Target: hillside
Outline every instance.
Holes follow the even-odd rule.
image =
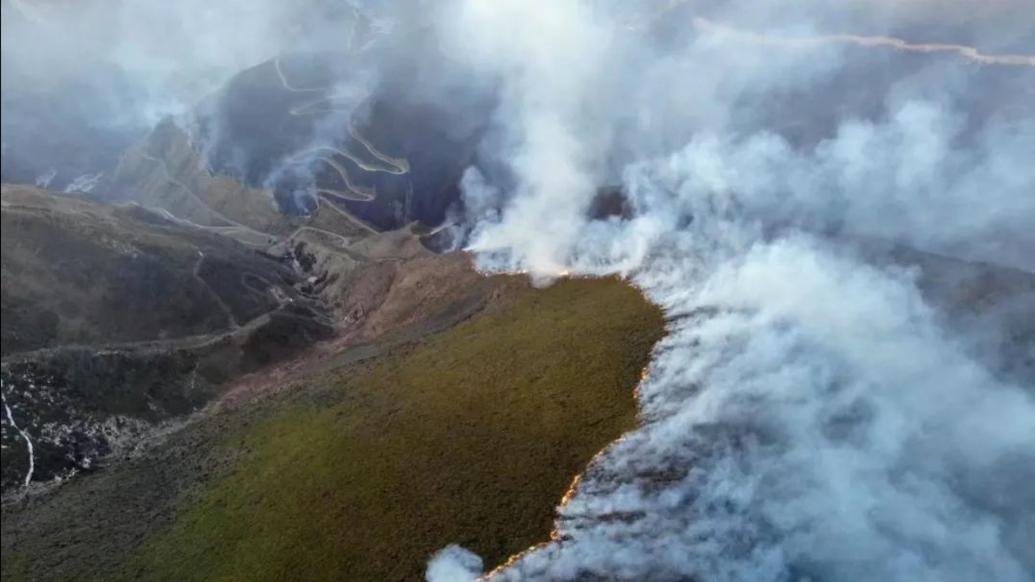
[[[115,207],[66,196],[55,196],[38,189],[5,185],[2,190],[3,354],[76,343],[90,344],[172,339],[230,329],[278,307],[277,293],[288,296],[295,276],[289,267],[260,255],[224,237],[185,227],[136,206]]]
[[[220,403],[129,462],[65,485],[56,492],[4,507],[4,579],[63,579],[74,573],[85,579],[283,579],[304,567],[307,579],[419,579],[429,555],[448,543],[463,543],[495,563],[548,535],[556,506],[570,480],[600,448],[634,426],[636,414],[632,391],[663,327],[660,313],[631,288],[615,280],[569,280],[539,291],[519,277],[492,277],[472,297],[452,291],[426,300],[421,317],[383,329],[377,340],[339,349],[333,343],[290,362],[234,383]],[[436,257],[437,269],[403,265],[422,282],[441,289],[428,274],[463,267],[454,257]],[[70,522],[91,529],[88,537],[66,527]]]
[[[4,417],[2,479],[5,492],[30,480],[44,482],[94,468],[99,462],[129,446],[156,425],[202,407],[229,379],[283,358],[334,332],[323,305],[305,291],[305,278],[285,259],[257,252],[223,236],[180,224],[139,206],[111,206],[31,188],[5,185],[2,190],[2,236],[0,310],[2,314],[3,394],[18,427]],[[22,431],[31,433],[35,451],[30,455]]]

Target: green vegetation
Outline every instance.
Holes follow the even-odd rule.
[[[663,327],[662,315],[635,290],[616,280],[565,280],[542,292],[522,287],[487,312],[448,331],[360,363],[331,365],[304,380],[309,398],[297,398],[246,429],[227,435],[221,447],[245,453],[229,475],[211,484],[199,501],[180,508],[171,526],[148,538],[130,569],[136,574],[171,580],[418,580],[429,555],[449,543],[459,543],[485,557],[487,567],[548,536],[555,507],[572,478],[596,452],[634,425],[636,412],[632,391]]]

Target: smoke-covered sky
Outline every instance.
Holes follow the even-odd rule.
[[[291,3],[269,0],[2,0],[2,52],[4,175],[6,180],[31,181],[33,176],[57,172],[50,188],[60,188],[82,174],[112,170],[120,153],[165,117],[186,115],[238,73],[283,53],[328,50],[346,50],[358,27],[369,36],[370,30],[386,33],[396,15],[387,13],[378,1],[304,0]]]
[[[416,31],[431,31],[447,66],[428,67],[428,52],[413,56],[414,75],[447,110],[492,86],[494,107],[473,163],[464,174],[455,228],[486,270],[524,270],[544,284],[562,274],[627,276],[668,313],[669,329],[638,392],[644,424],[592,461],[573,499],[559,510],[558,538],[523,556],[493,579],[1025,581],[1035,579],[1035,363],[1030,275],[1035,269],[1035,13],[1029,0],[721,0],[626,2],[615,0],[453,0],[435,3],[384,0],[359,7],[392,45],[391,58],[405,60]],[[333,0],[292,3],[268,0],[2,1],[4,176],[11,155],[41,174],[52,166],[31,163],[75,143],[74,155],[103,150],[109,158],[163,116],[185,112],[239,71],[288,51],[347,50],[357,17],[354,5]],[[957,319],[923,287],[925,261],[983,261],[1022,272],[1010,317]],[[430,561],[427,577],[434,582],[474,578],[484,567],[479,558],[452,546]],[[601,188],[620,186],[629,212],[606,219],[589,213]],[[67,181],[104,160],[88,159],[65,173]],[[963,311],[986,310],[985,297],[970,297]]]
[[[126,182],[126,172],[117,173],[121,156],[132,144],[149,141],[148,133],[159,121],[170,119],[191,138],[191,145],[205,160],[197,169],[228,174],[258,188],[271,189],[281,211],[307,214],[318,205],[317,193],[347,193],[340,199],[356,201],[377,190],[370,203],[352,203],[350,210],[380,227],[390,228],[417,219],[433,224],[440,222],[447,206],[458,198],[457,183],[485,119],[486,80],[460,73],[438,53],[433,36],[436,6],[415,0],[186,1],[144,0],[3,0],[3,180],[41,184],[57,191],[85,183],[94,184],[95,196],[118,199],[135,196],[140,185]],[[376,164],[352,159],[369,149],[352,136],[354,132],[373,147],[409,161],[410,171],[379,171]],[[328,162],[340,165],[349,176],[340,179]],[[411,198],[410,187],[422,194]]]
[[[973,348],[972,336],[1006,332],[951,324],[944,305],[933,303],[918,289],[925,257],[938,255],[1035,270],[1035,13],[1022,2],[702,2],[645,10],[608,2],[469,1],[442,25],[474,69],[499,76],[503,93],[484,155],[496,163],[470,169],[464,181],[470,247],[486,270],[522,270],[545,282],[561,274],[625,274],[668,312],[669,327],[639,392],[644,424],[593,460],[571,501],[559,509],[556,538],[490,575],[490,579],[1023,581],[1035,579],[1035,396],[1032,375],[1008,375]],[[429,581],[472,579],[482,564],[463,548],[449,547],[429,563]],[[593,219],[588,211],[601,185],[621,184],[632,210],[627,218]],[[872,249],[899,246],[921,252],[911,261],[894,261]],[[1033,341],[1029,325],[1018,356],[1031,362]],[[1033,318],[1030,278],[1022,317]]]
[[[150,0],[3,0],[3,75],[9,90],[52,89],[75,83],[85,83],[99,75],[112,75],[122,80],[123,86],[113,86],[106,77],[100,82],[124,111],[126,123],[158,122],[164,114],[183,112],[235,74],[286,51],[344,48],[358,11],[376,19],[378,3],[319,0],[286,3],[269,0],[185,0],[174,2]]]

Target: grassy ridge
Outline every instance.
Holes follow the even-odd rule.
[[[552,524],[553,509],[571,479],[598,450],[635,424],[632,390],[663,327],[661,314],[635,290],[615,280],[568,280],[540,292],[521,288],[501,307],[417,344],[396,350],[361,366],[342,366],[315,373],[314,381],[325,393],[322,403],[296,403],[238,434],[228,436],[223,446],[248,451],[230,476],[211,485],[198,504],[181,509],[172,525],[146,542],[132,569],[165,580],[421,580],[427,556],[449,543],[459,543],[484,556],[488,567],[546,536]]]

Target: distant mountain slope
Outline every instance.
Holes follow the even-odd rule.
[[[382,229],[396,228],[415,220],[434,226],[444,219],[447,208],[459,199],[459,178],[475,158],[475,149],[488,123],[492,91],[468,86],[458,87],[456,66],[441,54],[429,32],[416,29],[404,39],[411,52],[398,56],[388,41],[366,52],[312,52],[285,55],[239,73],[196,109],[197,139],[211,168],[218,173],[234,176],[253,187],[270,187],[284,212],[308,212],[320,195],[342,202],[349,211]]]
[[[303,226],[316,226],[343,236],[360,236],[371,232],[372,228],[329,201],[311,209],[307,216],[281,212],[269,191],[259,187],[250,187],[231,176],[212,171],[188,134],[170,118],[155,127],[144,140],[130,147],[122,156],[107,188],[112,192],[107,195],[117,200],[136,202],[145,206],[164,209],[175,217],[197,225],[223,229],[223,234],[231,234],[243,242],[261,247],[268,243],[268,236],[286,235]]]
[[[46,481],[91,468],[164,421],[203,406],[227,380],[286,356],[334,332],[320,301],[304,293],[305,278],[291,266],[290,253],[281,260],[256,252],[225,236],[181,224],[138,206],[116,207],[26,187],[4,185],[2,191],[2,235],[0,305],[2,316],[3,362],[0,371],[4,400],[2,482],[5,491],[33,481]]]
[[[93,344],[172,339],[230,329],[278,307],[278,296],[290,297],[294,275],[289,267],[263,256],[227,238],[177,224],[138,207],[113,207],[70,197],[58,197],[30,187],[2,187],[3,354],[69,344]]]

